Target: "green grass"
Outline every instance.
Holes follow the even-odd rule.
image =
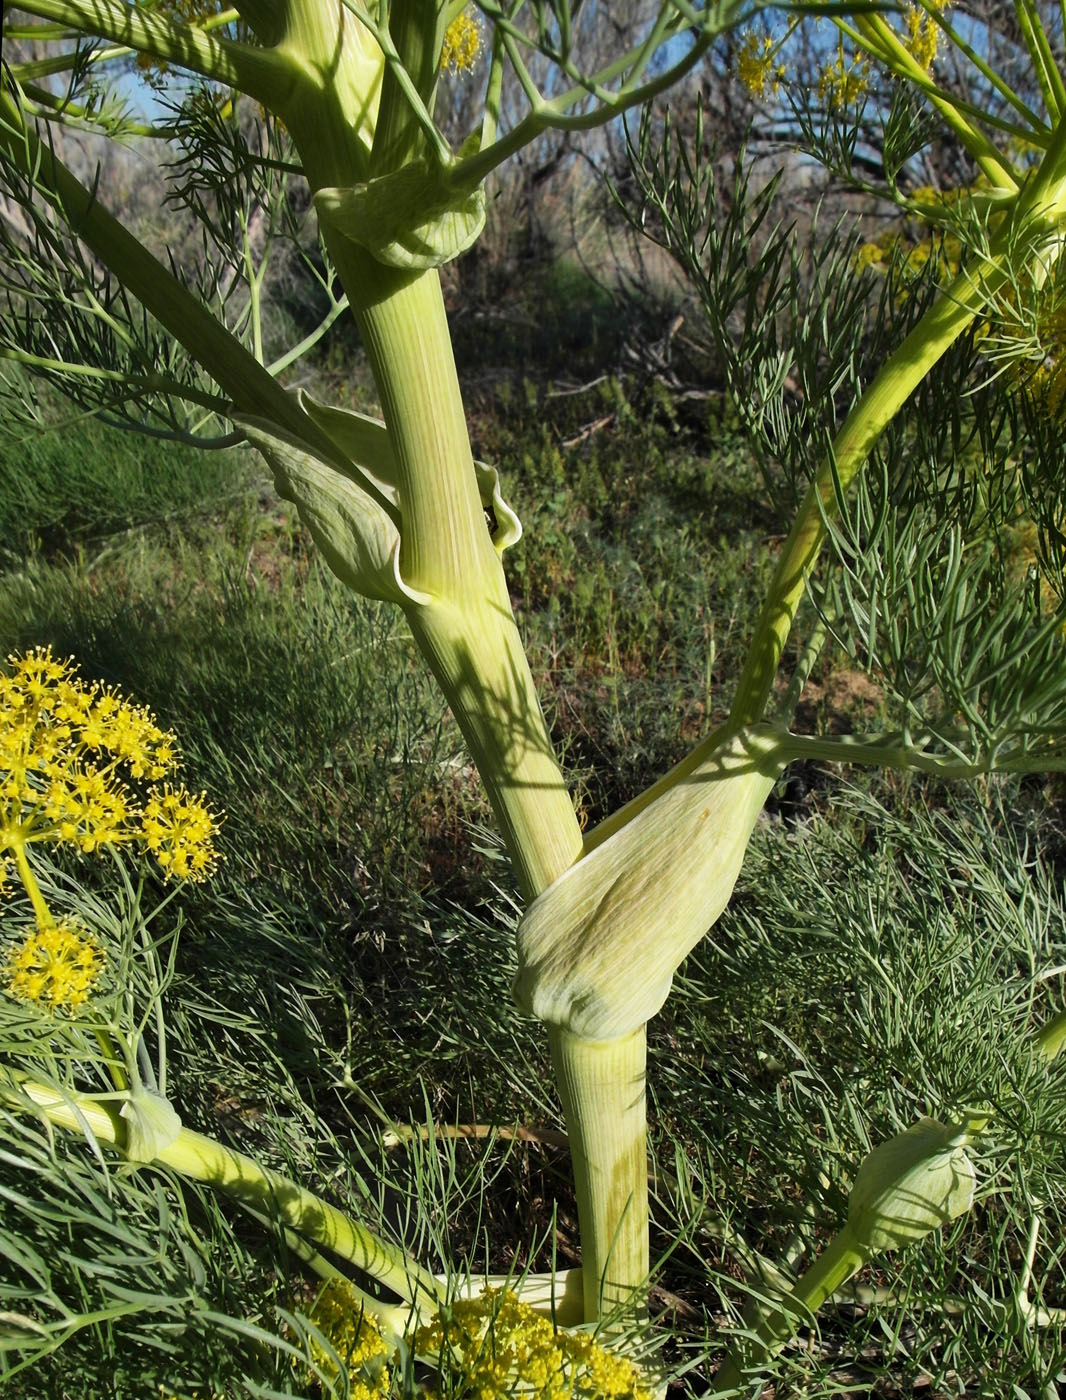
[[[326,573],[247,455],[209,459],[202,476],[171,448],[139,444],[140,492],[109,508],[107,483],[130,439],[95,433],[52,443],[39,500],[27,474],[0,477],[0,520],[16,521],[0,590],[0,640],[7,651],[45,643],[149,706],[181,736],[190,784],[226,811],[219,876],[171,906],[184,925],[168,1010],[171,1089],[186,1122],[236,1143],[409,1241],[433,1267],[574,1263],[576,1231],[564,1149],[503,1138],[386,1145],[385,1124],[560,1124],[540,1029],[510,1011],[515,887],[461,742],[393,609],[352,598]],[[1056,1000],[1033,975],[1064,962],[1060,791],[1037,784],[988,784],[976,792],[811,770],[808,794],[770,805],[730,912],[688,962],[651,1034],[656,1250],[671,1251],[652,1305],[672,1318],[671,1365],[693,1365],[687,1388],[699,1394],[750,1289],[732,1231],[756,1249],[810,1256],[838,1217],[848,1178],[868,1144],[917,1117],[989,1099],[997,1119],[982,1160],[981,1209],[939,1243],[887,1260],[864,1281],[910,1303],[829,1312],[820,1344],[787,1352],[777,1382],[779,1396],[1045,1393],[1066,1362],[1060,1329],[1011,1333],[1002,1313],[1032,1214],[1042,1217],[1036,1260],[1047,1306],[1061,1306],[1061,1143],[1066,1132],[1066,1079],[1032,1063],[1024,1029]],[[505,486],[527,529],[507,561],[513,594],[556,738],[589,821],[636,793],[723,714],[782,525],[766,505],[755,466],[716,408],[701,425],[681,424],[661,395],[608,381],[580,396],[553,396],[548,386],[504,381],[474,405],[478,455],[503,463]],[[213,1374],[238,1394],[308,1394],[297,1367],[252,1331],[291,1339],[311,1295],[299,1263],[239,1213],[150,1170],[116,1176],[71,1142],[50,1174],[35,1168],[49,1147],[13,1119],[2,1216],[9,1229],[71,1199],[85,1215],[72,1243],[38,1242],[48,1279],[0,1265],[0,1311],[56,1299],[76,1311],[112,1307],[131,1288],[139,1305],[75,1334],[47,1361],[4,1384],[10,1395],[144,1400],[157,1380],[202,1396]],[[74,864],[100,893],[111,888],[105,865]],[[962,1304],[948,1319],[921,1299],[949,1294]],[[44,547],[62,499],[63,532]]]
[[[118,532],[151,523],[178,521],[202,511],[208,502],[222,502],[244,485],[232,453],[199,451],[181,444],[160,442],[108,428],[62,404],[55,405],[55,418],[66,426],[44,434],[30,434],[24,430],[0,443],[0,564],[16,569],[21,559],[36,551],[49,558],[74,553],[80,548],[95,549]]]

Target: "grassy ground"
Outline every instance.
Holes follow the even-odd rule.
[[[185,924],[171,1001],[171,1088],[187,1122],[236,1142],[413,1238],[429,1256],[494,1268],[574,1262],[577,1240],[564,1151],[553,1138],[517,1143],[509,1137],[382,1146],[381,1122],[560,1126],[539,1030],[510,1012],[515,892],[474,773],[395,611],[351,597],[322,568],[250,453],[200,458],[91,427],[7,455],[0,479],[0,640],[7,651],[45,644],[150,706],[183,740],[190,783],[226,811],[221,874],[179,901]],[[838,1218],[849,1172],[868,1141],[929,1112],[993,1098],[1004,1126],[988,1172],[1023,1176],[1022,1207],[1002,1206],[993,1190],[942,1247],[882,1268],[866,1283],[912,1299],[902,1332],[898,1309],[843,1308],[826,1325],[824,1343],[791,1351],[776,1395],[1049,1395],[1066,1357],[1057,1329],[999,1344],[1029,1212],[1042,1212],[1035,1275],[1057,1278],[1062,1238],[1047,1125],[1026,1114],[1034,1066],[1018,1054],[1019,1028],[1035,1011],[1019,990],[1025,969],[1063,961],[1059,792],[1038,782],[959,793],[905,780],[877,782],[807,769],[772,798],[731,913],[681,971],[675,996],[651,1029],[656,1249],[671,1250],[653,1306],[673,1311],[672,1364],[693,1366],[686,1385],[699,1394],[720,1354],[713,1327],[736,1320],[746,1289],[736,1232],[767,1252],[803,1251]],[[645,786],[723,714],[783,523],[766,504],[760,479],[721,405],[712,399],[683,422],[662,392],[606,379],[579,393],[509,375],[470,385],[476,452],[497,463],[527,532],[508,558],[515,607],[583,818],[592,823]],[[86,1331],[12,1395],[145,1396],[146,1377],[176,1374],[155,1316]],[[272,1325],[270,1307],[300,1302],[299,1271],[194,1196],[188,1210],[213,1226],[220,1267],[164,1274],[159,1289]],[[839,671],[817,677],[808,714],[838,728],[876,710],[877,690]],[[228,1352],[185,1308],[184,1382],[259,1354],[247,1335]],[[416,1221],[404,1213],[411,1178],[437,1207]],[[279,1363],[264,1394],[295,1393],[291,1366]],[[964,1298],[958,1317],[922,1305],[921,1294]]]

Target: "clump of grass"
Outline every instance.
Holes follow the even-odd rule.
[[[0,446],[0,562],[11,568],[35,549],[47,557],[68,556],[80,548],[92,549],[117,532],[149,524],[186,519],[213,503],[220,504],[247,489],[246,459],[231,451],[205,452],[174,442],[159,442],[105,425],[86,415],[62,427],[31,433],[22,428],[5,434]]]

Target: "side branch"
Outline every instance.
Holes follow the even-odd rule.
[[[397,1246],[378,1237],[342,1211],[292,1181],[202,1134],[183,1128],[169,1145],[162,1147],[152,1163],[214,1187],[258,1213],[281,1222],[318,1245],[351,1262],[410,1302],[443,1299],[444,1290],[438,1280]],[[5,1072],[0,1082],[0,1098],[13,1108],[40,1113],[51,1124],[123,1152],[126,1129],[118,1108],[88,1096],[68,1095],[48,1086]]]
[[[1039,257],[1052,264],[1061,252],[1057,239],[1066,207],[1066,122],[1061,124],[1037,175],[1020,193],[1006,222],[993,238],[986,257],[975,270],[960,272],[882,367],[837,434],[824,461],[807,490],[781,554],[755,629],[753,641],[737,689],[729,722],[738,727],[761,720],[807,580],[827,535],[827,518],[836,513],[850,485],[863,468],[877,440],[930,370],[971,324],[1006,281]]]
[[[90,36],[102,38],[155,59],[181,67],[223,85],[241,90],[261,102],[275,102],[280,88],[292,80],[291,70],[282,56],[271,50],[217,38],[198,27],[111,0],[29,0],[18,8]]]
[[[244,414],[264,417],[309,442],[330,460],[337,459],[337,447],[317,429],[283,388],[181,282],[99,203],[96,195],[79,182],[27,124],[12,93],[0,91],[0,146],[35,189],[51,202],[75,234],[162,326],[174,336],[230,397],[234,409]]]
[[[590,112],[568,115],[569,109],[589,95],[588,85],[577,86],[551,100],[543,101],[510,131],[486,148],[458,162],[452,173],[456,185],[477,185],[493,170],[547,129],[570,130],[585,130],[605,125],[635,106],[641,106],[673,85],[696,65],[710,47],[717,34],[707,34],[696,40],[689,51],[678,61],[656,77],[630,88],[625,87]],[[595,88],[611,74],[606,70],[589,81]],[[613,63],[611,73],[618,66]]]
[[[925,751],[922,741],[933,736],[896,734],[825,737],[787,733],[778,741],[777,752],[784,761],[812,760],[900,769],[911,769],[950,779],[969,779],[994,773],[1017,773],[1066,771],[1066,747],[1060,752],[1049,752],[1046,748],[1033,755],[1021,750],[1000,756],[993,752],[979,753],[969,757]]]

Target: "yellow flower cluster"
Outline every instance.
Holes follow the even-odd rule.
[[[212,842],[216,827],[215,819],[205,804],[202,793],[199,799],[191,798],[186,792],[165,787],[160,791],[155,791],[146,802],[141,817],[145,843],[167,875],[175,878],[203,881],[214,868],[216,858]]]
[[[963,249],[958,239],[951,236],[932,235],[912,244],[902,233],[894,232],[874,241],[862,244],[856,252],[854,261],[856,268],[873,267],[886,271],[897,256],[902,255],[896,268],[905,280],[912,282],[919,277],[930,262],[935,264],[939,273],[953,278],[958,273]]]
[[[213,845],[218,823],[201,798],[193,798],[181,788],[149,786],[178,770],[175,736],[159,727],[146,709],[130,704],[112,690],[82,681],[70,663],[54,659],[47,648],[9,658],[12,673],[0,676],[0,854],[37,842],[71,845],[86,853],[106,845],[139,842],[152,851],[167,876],[202,881],[218,861]],[[130,783],[146,787],[140,798]]]
[[[940,278],[954,278],[961,269],[964,251],[963,244],[957,235],[939,226],[948,219],[952,207],[964,201],[977,186],[941,191],[925,186],[914,191],[910,198],[911,205],[919,207],[900,226],[888,230],[876,239],[862,244],[857,251],[854,259],[856,268],[874,267],[885,271],[892,264],[905,281],[913,282],[920,277],[931,262]]]
[[[939,34],[938,27],[930,15],[916,5],[908,5],[904,13],[907,27],[906,47],[922,69],[928,72],[937,55]]]
[[[739,80],[752,96],[759,98],[776,95],[786,74],[784,65],[774,63],[775,45],[772,38],[749,31],[743,37],[736,58],[736,73]]]
[[[929,0],[926,4],[909,3],[903,11],[906,27],[905,46],[924,71],[929,72],[939,50],[940,29],[935,17],[947,8],[947,0]]]
[[[482,38],[480,24],[464,10],[448,26],[444,35],[440,62],[441,68],[455,74],[472,71],[481,48]]]
[[[634,1362],[607,1349],[586,1332],[558,1332],[550,1320],[538,1314],[509,1290],[490,1289],[476,1298],[456,1301],[447,1311],[416,1331],[415,1348],[419,1354],[437,1356],[441,1372],[451,1373],[459,1382],[443,1388],[446,1393],[465,1396],[469,1400],[494,1400],[517,1393],[532,1400],[651,1400],[652,1393]]]
[[[337,1278],[327,1281],[312,1309],[310,1319],[329,1342],[333,1350],[343,1361],[347,1370],[351,1400],[380,1400],[389,1395],[392,1384],[390,1349],[375,1320],[363,1308],[357,1295],[346,1280]],[[328,1374],[337,1366],[332,1355],[312,1338],[310,1342],[312,1357],[318,1367]]]
[[[77,1008],[87,1000],[105,965],[104,954],[92,937],[68,919],[31,932],[6,955],[1,975],[8,991],[18,998],[52,1011]]]
[[[818,83],[818,96],[830,112],[838,112],[856,104],[868,92],[869,64],[866,60],[858,61],[847,57],[841,47],[838,51],[836,59],[821,70]]]

